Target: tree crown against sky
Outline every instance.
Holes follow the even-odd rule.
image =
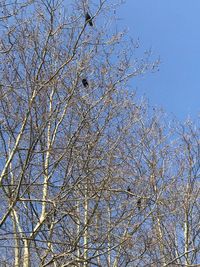
[[[136,100],[134,91],[130,89],[129,80],[155,68],[158,62],[151,62],[147,54],[140,61],[137,57],[137,42],[128,42],[124,32],[117,31],[114,9],[119,6],[113,1],[46,1],[3,2],[1,6],[0,72],[1,78],[0,105],[0,171],[0,195],[1,199],[0,212],[0,261],[2,266],[28,267],[33,266],[114,266],[192,266],[199,263],[199,187],[198,179],[199,167],[199,128],[194,126],[189,121],[182,125],[175,123],[171,127],[164,114],[158,110],[150,112],[146,102]]]

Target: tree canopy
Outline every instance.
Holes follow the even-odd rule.
[[[198,125],[189,120],[184,123],[169,120],[166,114],[158,109],[151,110],[146,101],[137,98],[131,84],[135,77],[155,70],[159,62],[151,60],[151,55],[146,52],[141,60],[137,58],[138,42],[127,39],[125,31],[117,31],[115,9],[120,7],[117,2],[102,0],[96,1],[76,0],[72,1],[42,0],[14,1],[5,0],[1,3],[0,28],[0,198],[0,266],[26,267],[105,266],[111,267],[140,266],[196,266],[200,265],[199,250],[199,157],[200,146]]]

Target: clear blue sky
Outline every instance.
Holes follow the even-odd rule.
[[[152,49],[154,56],[160,56],[161,60],[160,71],[151,75],[147,75],[136,81],[132,82],[133,86],[138,88],[139,94],[144,95],[149,99],[151,105],[162,106],[168,113],[172,113],[181,120],[186,118],[188,114],[193,118],[197,118],[200,113],[200,0],[128,0],[120,8],[117,13],[121,19],[120,24],[129,28],[129,35],[136,39],[139,38],[141,44],[143,49]]]

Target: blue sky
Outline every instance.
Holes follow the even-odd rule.
[[[156,106],[162,106],[168,114],[173,114],[181,120],[185,119],[189,115],[195,120],[200,113],[200,0],[128,0],[122,5],[118,11],[118,15],[121,19],[119,23],[128,28],[130,36],[136,39],[139,38],[143,50],[152,49],[154,58],[160,56],[161,60],[160,71],[156,73],[146,75],[135,81],[132,81],[133,87],[137,86],[139,95],[144,95],[148,98],[151,105]]]

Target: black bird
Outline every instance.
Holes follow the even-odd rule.
[[[84,87],[88,87],[89,85],[87,79],[83,78],[85,79],[82,79],[82,83]]]
[[[90,26],[93,26],[93,23],[91,17],[88,12],[87,12],[85,16],[86,23],[89,23]]]
[[[140,197],[137,202],[137,207],[139,212],[141,209],[141,201],[142,201]]]
[[[131,189],[128,185],[127,190],[128,192],[131,192]],[[127,200],[129,197],[129,193],[127,195]]]

